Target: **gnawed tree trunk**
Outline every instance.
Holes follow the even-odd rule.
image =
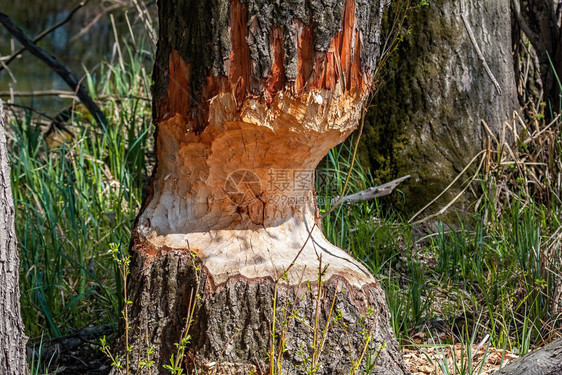
[[[514,110],[519,109],[512,51],[512,15],[509,0],[435,0],[408,15],[408,23],[414,28],[387,65],[380,89],[374,100],[365,129],[363,158],[369,161],[372,169],[382,183],[409,174],[413,177],[401,185],[404,211],[414,213],[438,195],[486,144],[487,134],[482,124],[483,119],[496,134],[500,134],[504,123],[512,120]],[[486,72],[484,65],[480,60],[461,15],[461,2],[464,9],[464,15],[484,58],[501,89],[501,95]],[[456,186],[438,202],[437,206],[447,204],[461,189]]]
[[[6,139],[4,131],[4,117],[2,101],[0,99],[0,287],[0,374],[28,374],[27,367],[25,345],[27,338],[24,333],[24,326],[21,318],[20,305],[19,274],[19,256],[17,247],[14,220],[14,208],[11,187],[9,161],[6,145]]]
[[[283,372],[297,375],[313,356],[314,331],[310,328],[317,321],[321,331],[337,315],[323,348],[318,374],[348,374],[354,360],[359,359],[371,331],[370,350],[377,353],[376,374],[402,374],[405,370],[389,325],[389,313],[380,284],[360,263],[325,239],[320,228],[313,186],[314,169],[329,149],[343,141],[358,124],[362,106],[370,88],[379,57],[380,23],[386,0],[241,1],[209,0],[176,1],[160,0],[159,4],[160,32],[154,78],[157,168],[150,184],[149,193],[136,224],[132,248],[133,257],[129,291],[132,301],[132,355],[138,359],[146,342],[155,344],[157,372],[169,361],[181,336],[194,290],[198,284],[201,298],[197,302],[186,367],[226,374],[269,373],[267,354],[271,346],[274,315],[278,334],[283,330],[283,321],[289,322]],[[321,297],[317,301],[319,266],[322,274]],[[283,319],[283,311],[294,311],[297,318]]]

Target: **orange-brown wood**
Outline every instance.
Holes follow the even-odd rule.
[[[229,66],[229,81],[233,88],[238,105],[241,105],[247,92],[250,76],[250,71],[251,67],[249,49],[246,38],[247,36],[247,4],[243,3],[239,0],[232,0],[230,9],[231,23],[231,48]]]
[[[351,67],[349,83],[349,88],[355,88],[359,89],[364,92],[368,89],[368,83],[362,73],[361,64],[361,42],[359,36],[360,35],[356,35],[354,49],[353,62]]]
[[[370,77],[362,73],[361,64],[361,37],[356,28],[355,12],[356,4],[355,0],[346,0],[342,22],[342,30],[332,38],[328,52],[316,52],[312,75],[308,82],[310,88],[315,89],[326,89],[331,90],[335,88],[337,84],[341,84],[345,83],[344,87],[347,92],[359,89],[364,95],[369,88]],[[296,91],[300,92],[306,83],[302,79],[300,73],[296,83]],[[304,37],[309,37],[303,32],[301,38],[299,47],[309,40]],[[303,67],[309,66],[308,62],[302,62]],[[299,64],[301,64],[301,54],[299,54]],[[340,82],[343,78],[344,82]]]
[[[191,106],[189,81],[190,75],[190,68],[176,50],[172,50],[169,57],[169,64],[168,89],[167,102],[161,105],[161,115],[163,116],[162,120],[175,116],[176,114],[180,114],[187,116],[188,111]]]
[[[315,56],[312,31],[311,27],[302,24],[299,30],[300,32],[298,44],[298,75],[295,83],[296,93],[298,94],[302,92],[310,78],[314,68],[314,60]]]
[[[341,38],[341,42],[339,49],[341,67],[344,73],[346,87],[347,91],[351,89],[351,83],[350,79],[351,73],[351,68],[353,53],[353,38],[355,35],[355,1],[351,0],[347,0],[345,4],[343,20],[342,24],[343,28]]]
[[[342,21],[342,30],[333,37],[327,52],[314,51],[313,25],[303,24],[301,20],[296,20],[298,61],[297,76],[294,82],[287,81],[285,73],[284,33],[282,27],[273,27],[269,38],[272,65],[268,76],[256,81],[269,105],[280,92],[287,90],[298,97],[310,90],[334,90],[338,84],[347,92],[356,91],[365,94],[369,88],[370,77],[362,72],[361,59],[361,36],[356,27],[356,0],[346,0]],[[252,65],[248,43],[248,5],[240,0],[232,0],[230,6],[230,24],[231,50],[224,64],[228,76],[217,76],[209,72],[195,101],[190,84],[191,67],[185,62],[177,51],[172,49],[169,58],[169,81],[167,98],[158,104],[159,122],[178,114],[182,114],[190,124],[190,129],[200,132],[207,126],[209,102],[212,98],[220,94],[229,92],[233,94],[239,111],[249,93],[252,70]]]
[[[268,78],[267,81],[266,89],[269,94],[267,100],[270,104],[277,92],[281,91],[285,86],[284,50],[283,45],[283,29],[279,27],[274,27],[271,36],[271,48],[273,60],[272,69],[271,73]]]

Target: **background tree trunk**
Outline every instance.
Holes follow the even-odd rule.
[[[483,147],[486,136],[481,120],[485,120],[494,132],[499,133],[505,121],[511,121],[513,112],[518,106],[512,49],[512,17],[509,0],[463,0],[465,16],[485,59],[502,90],[501,96],[485,71],[462,20],[460,0],[436,0],[413,11],[407,19],[413,29],[384,70],[390,74],[384,78],[367,121],[362,156],[382,183],[407,174],[413,177],[400,186],[404,193],[404,211],[414,213],[439,194]],[[444,196],[440,203],[447,202],[459,192],[457,188]]]
[[[139,362],[147,342],[155,345],[156,373],[175,351],[192,304],[196,303],[186,368],[213,369],[220,374],[269,373],[271,362],[266,359],[272,344],[277,342],[287,326],[283,373],[302,374],[311,362],[318,362],[317,374],[347,374],[366,346],[376,360],[375,374],[401,374],[406,372],[389,324],[390,316],[380,284],[360,263],[325,239],[320,228],[314,189],[314,169],[330,148],[343,141],[356,127],[378,63],[381,19],[387,1],[357,0],[274,1],[270,0],[199,0],[185,1],[159,0],[160,35],[154,73],[154,102],[157,166],[134,232],[129,294],[133,302],[131,339],[133,363]],[[328,322],[332,324],[324,344],[317,338]],[[315,348],[324,347],[318,359]]]
[[[19,273],[19,261],[14,220],[14,208],[11,187],[9,161],[6,145],[6,139],[4,131],[4,117],[2,101],[0,99],[0,286],[0,343],[0,374],[28,374],[27,367],[25,345],[27,338],[24,333],[24,328],[21,317],[20,306]]]
[[[514,40],[520,42],[516,46],[514,56],[517,62],[517,66],[521,66],[531,72],[531,78],[524,82],[520,96],[526,100],[531,99],[535,101],[539,100],[548,103],[553,113],[560,113],[561,109],[559,84],[555,76],[562,77],[562,37],[560,28],[562,23],[562,3],[555,0],[511,0],[515,23]],[[530,57],[530,63],[525,62]]]

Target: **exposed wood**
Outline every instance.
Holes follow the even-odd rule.
[[[16,26],[6,14],[0,12],[0,23],[21,43],[25,46],[28,51],[46,64],[65,81],[70,88],[75,91],[77,96],[99,124],[105,127],[108,123],[106,117],[81,84],[71,73],[68,69],[58,62],[54,57],[50,55],[31,41],[23,32],[20,28]]]
[[[557,375],[562,374],[562,339],[559,339],[539,349],[533,351],[524,356],[519,358],[512,362],[502,369],[496,372],[495,375]]]
[[[362,191],[342,197],[341,203],[350,202],[356,203],[371,200],[376,198],[385,196],[391,194],[396,187],[401,183],[411,177],[409,175],[402,177],[381,185],[368,188]],[[334,204],[338,201],[339,197],[334,197],[331,202]]]
[[[11,188],[10,171],[6,139],[4,131],[4,121],[3,104],[0,99],[0,286],[0,374],[28,374],[25,350],[25,345],[27,338],[24,333],[24,326],[21,318],[20,305],[19,274],[19,255],[16,241],[16,234],[14,221],[15,213]]]

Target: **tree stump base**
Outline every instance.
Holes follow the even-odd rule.
[[[398,353],[397,344],[389,327],[390,316],[382,289],[377,281],[359,288],[335,274],[322,282],[320,297],[318,300],[318,282],[290,285],[283,281],[277,283],[270,277],[252,279],[233,277],[217,285],[196,255],[184,251],[170,250],[164,253],[143,256],[133,262],[140,266],[132,270],[131,276],[142,283],[135,288],[139,293],[132,296],[132,314],[135,318],[131,324],[132,364],[146,357],[146,343],[154,344],[155,354],[151,359],[158,363],[168,363],[172,355],[176,356],[177,348],[175,344],[181,341],[189,312],[195,302],[193,322],[188,333],[191,338],[182,365],[189,370],[197,369],[198,373],[225,374],[270,374],[271,363],[268,357],[273,341],[273,323],[275,315],[275,357],[279,355],[280,336],[285,336],[285,351],[282,357],[282,371],[287,374],[305,374],[311,366],[315,351],[312,346],[323,341],[323,348],[320,352],[316,374],[349,374],[352,367],[364,368],[367,361],[374,361],[373,374],[403,374],[407,371]],[[328,319],[330,324],[324,341],[324,333]],[[274,367],[281,362],[277,357]],[[161,371],[153,368],[152,373]]]

